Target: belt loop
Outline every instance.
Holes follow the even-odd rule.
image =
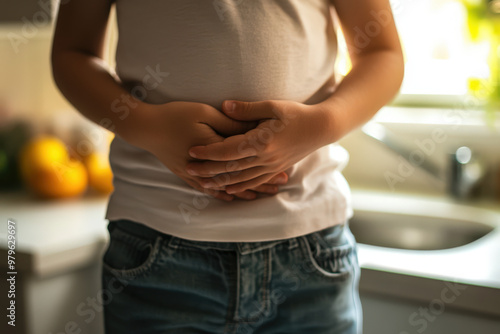
[[[167,238],[171,238],[170,239],[168,243],[168,246],[172,248],[177,249],[179,244],[180,244],[180,238],[177,237],[172,235],[168,235]]]
[[[288,242],[289,244],[288,249],[290,250],[296,248],[298,246],[298,242],[297,238],[290,238]]]
[[[245,255],[245,254],[249,253],[249,246],[247,242],[238,242],[237,245],[238,250],[241,255]]]

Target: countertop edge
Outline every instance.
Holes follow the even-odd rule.
[[[361,279],[359,288],[361,293],[367,293],[408,300],[426,303],[428,308],[433,306],[429,304],[435,304],[444,305],[445,308],[451,308],[475,313],[494,317],[500,316],[500,309],[497,304],[500,299],[500,289],[493,288],[432,278],[384,271],[375,269],[362,268]]]

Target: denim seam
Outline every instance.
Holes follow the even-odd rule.
[[[258,252],[258,251],[262,251],[276,246],[285,242],[284,240],[279,240],[281,241],[276,241],[268,244],[262,245],[258,247],[252,247],[247,244],[249,243],[238,243],[238,247],[241,254],[245,255]]]
[[[118,269],[114,268],[103,262],[103,268],[105,268],[109,271],[118,275],[114,276],[123,277],[136,277],[144,273],[147,269],[151,267],[156,259],[160,248],[162,237],[158,236],[155,241],[151,243],[151,251],[144,263],[137,267],[128,269]]]
[[[325,279],[344,279],[350,275],[350,271],[339,273],[331,273],[321,267],[314,258],[314,256],[310,248],[309,242],[304,236],[303,241],[303,248],[302,250],[307,261],[311,264],[314,269],[312,272],[321,277]]]
[[[239,302],[240,278],[240,266],[239,259],[240,255],[237,251],[236,254],[236,291],[233,305],[231,297],[231,292],[229,291],[228,313],[226,319],[226,323],[224,329],[224,334],[230,334],[230,326],[238,323],[237,319],[238,315]],[[235,326],[234,333],[237,329],[237,326]],[[230,280],[233,277],[229,277]],[[234,315],[232,314],[234,309]]]
[[[265,305],[264,312],[263,314],[267,314],[270,309],[270,297],[269,299],[270,291],[270,284],[272,272],[272,254],[271,249],[267,249],[266,264],[266,274],[264,280],[264,287],[265,295],[263,299]]]
[[[336,260],[337,259],[341,257],[349,255],[353,250],[353,246],[349,240],[347,240],[347,243],[340,245],[336,246],[335,245],[333,250],[331,249],[332,245],[331,247],[327,242],[317,235],[313,234],[312,236],[315,240],[317,244],[321,245],[321,247],[316,247],[317,251],[317,256],[325,256],[323,255],[329,256],[331,251],[333,251],[333,256]]]
[[[349,243],[353,246],[353,250],[350,255],[352,256],[353,263],[351,263],[353,270],[352,297],[355,310],[356,314],[356,323],[355,325],[357,334],[361,334],[362,332],[363,317],[362,312],[362,307],[361,302],[359,298],[359,282],[361,274],[361,269],[359,265],[357,251],[357,246],[356,241],[354,237],[350,231],[348,239]]]
[[[240,270],[239,253],[238,256],[237,269],[238,274],[237,287],[237,293],[235,313],[233,320],[238,324],[249,324],[256,323],[261,317],[264,314],[269,311],[270,305],[269,307],[270,300],[268,300],[268,284],[270,281],[271,253],[270,249],[267,249],[267,255],[264,255],[264,269],[262,277],[262,291],[261,296],[262,300],[260,304],[262,311],[255,315],[249,318],[240,318],[238,315],[239,304],[240,294]]]
[[[241,271],[240,261],[240,257],[241,255],[237,252],[237,277],[236,284],[237,282],[236,289],[236,296],[235,300],[236,300],[233,320],[238,321],[239,316],[238,315],[239,308],[240,302],[240,293],[241,285],[240,287],[241,274],[240,269]]]
[[[266,285],[267,287],[268,273],[269,255],[270,253],[268,248],[266,253],[265,255],[263,251],[264,259],[264,273],[262,291],[262,302],[261,304],[263,308],[263,311],[255,317],[260,317],[261,314],[265,314],[265,313],[267,309],[267,299],[266,301],[267,295],[267,290]]]

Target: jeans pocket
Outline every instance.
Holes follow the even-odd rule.
[[[347,279],[351,277],[357,265],[356,250],[354,239],[350,237],[350,232],[347,225],[340,225],[334,228],[333,232],[329,234],[323,233],[321,231],[312,233],[304,236],[304,246],[306,259],[314,272],[324,278],[339,280]]]
[[[141,275],[149,269],[155,261],[161,245],[162,237],[158,236],[154,239],[149,239],[135,235],[121,229],[113,224],[108,228],[110,239],[108,246],[103,256],[103,269],[111,272],[114,276],[121,277],[135,277]]]

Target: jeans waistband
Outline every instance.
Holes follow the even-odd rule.
[[[283,243],[287,242],[290,248],[295,248],[298,244],[298,240],[296,240],[302,236],[292,238],[267,241],[247,242],[227,242],[201,241],[185,239],[181,238],[155,230],[141,223],[128,220],[115,220],[109,222],[108,229],[110,232],[118,226],[121,229],[131,234],[148,239],[154,240],[159,236],[161,236],[171,245],[175,247],[181,244],[202,248],[224,250],[234,250],[238,251],[242,254],[247,254],[274,246]],[[304,235],[306,237],[311,234],[317,233],[322,236],[331,234],[338,235],[343,232],[345,224],[339,224],[323,229],[319,231]]]

